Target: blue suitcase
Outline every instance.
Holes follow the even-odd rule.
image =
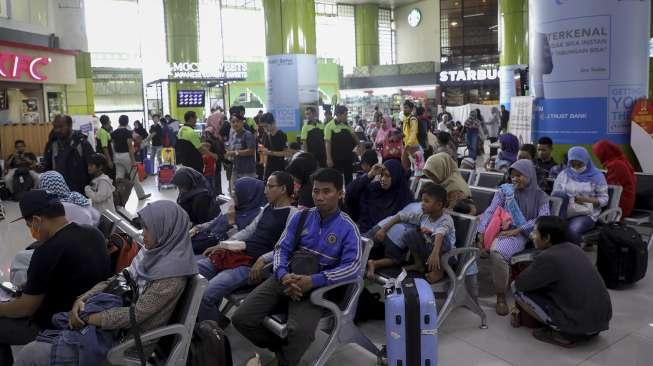
[[[399,284],[386,285],[385,317],[386,323],[387,357],[389,366],[437,366],[437,311],[435,299],[432,289],[425,280],[418,278],[406,278]]]
[[[146,158],[145,160],[144,158],[144,165],[145,173],[148,175],[154,175],[154,160],[150,158]]]

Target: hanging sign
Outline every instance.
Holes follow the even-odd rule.
[[[216,65],[212,64],[192,62],[169,63],[169,74],[170,78],[179,79],[207,79],[211,78],[228,79],[247,79],[247,63],[224,63]]]
[[[483,69],[473,70],[469,69],[467,70],[459,70],[443,71],[439,73],[439,81],[442,83],[457,83],[469,81],[483,81],[494,80],[498,79],[498,69]]]

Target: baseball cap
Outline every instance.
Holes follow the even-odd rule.
[[[13,223],[22,219],[36,215],[52,205],[60,202],[56,196],[49,194],[44,190],[31,190],[26,192],[20,201],[19,206],[22,216],[10,222]]]

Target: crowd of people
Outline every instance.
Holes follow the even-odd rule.
[[[102,341],[82,350],[79,358],[103,355],[130,326],[129,306],[109,290],[114,282],[126,275],[112,272],[104,240],[97,228],[101,211],[114,211],[114,178],[133,180],[138,200],[149,198],[130,172],[138,161],[150,157],[158,161],[162,147],[176,146],[179,164],[171,182],[178,188],[177,203],[163,200],[151,202],[138,212],[145,245],[127,269],[140,288],[134,315],[142,331],[167,323],[191,275],[199,273],[208,279],[197,320],[216,320],[223,328],[231,324],[254,345],[272,350],[281,365],[297,365],[313,340],[322,310],[310,302],[310,291],[365,275],[372,280],[378,269],[401,266],[435,284],[446,276],[441,258],[456,246],[456,230],[451,211],[480,217],[476,243],[490,259],[498,315],[508,316],[510,291],[518,305],[544,325],[533,334],[537,339],[569,348],[607,329],[612,315],[610,298],[603,281],[581,249],[583,234],[592,229],[608,200],[608,184],[618,184],[625,188],[619,203],[625,217],[633,210],[635,190],[634,170],[617,145],[605,140],[593,145],[593,152],[608,172],[599,172],[586,148],[573,146],[560,164],[553,159],[553,140],[544,136],[535,144],[523,144],[508,132],[503,110],[493,109],[493,119],[486,124],[476,109],[463,124],[454,123],[445,108],[432,122],[424,108],[407,99],[399,119],[376,111],[373,121],[350,123],[347,106],[339,105],[320,122],[316,108],[309,107],[297,142],[291,144],[271,113],[261,113],[249,120],[241,106],[230,107],[228,119],[221,108],[213,109],[201,134],[196,133],[197,114],[186,112],[183,123],[155,115],[148,133],[139,122],[129,129],[127,116],[119,117],[119,127],[112,131],[108,116],[101,116],[95,151],[82,133],[73,130],[69,116],[57,116],[45,152],[41,175],[37,171],[36,156],[26,151],[24,142],[17,140],[5,180],[25,169],[35,184],[20,197],[20,212],[36,242],[20,297],[0,305],[0,366],[13,363],[11,345],[26,345],[16,357],[17,365],[45,365],[54,360],[65,361],[74,345],[59,340],[90,326]],[[488,209],[479,211],[459,168],[471,160],[473,165],[505,174]],[[281,309],[288,313],[288,338],[282,341],[263,327],[264,318]],[[530,266],[512,281],[510,259],[530,245],[542,252]],[[219,311],[224,298],[245,286],[253,289],[231,317]],[[219,208],[214,197],[225,192],[221,182],[224,167],[229,185],[230,203]],[[549,195],[563,198],[561,215],[551,216]],[[364,263],[362,237],[374,241],[373,255]],[[428,179],[415,197],[410,186],[410,178]],[[476,268],[467,275],[478,276]]]

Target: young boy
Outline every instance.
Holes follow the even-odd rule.
[[[203,174],[209,183],[212,190],[213,190],[215,186],[216,172],[216,160],[210,153],[206,153],[202,155],[203,163]],[[210,151],[211,145],[208,141],[201,144],[206,152]]]
[[[88,166],[88,172],[93,178],[90,185],[85,186],[85,195],[92,201],[94,208],[101,212],[107,210],[115,213],[116,212],[113,199],[113,193],[115,188],[111,179],[104,173],[108,166],[108,162],[104,155],[97,153],[89,157]]]
[[[447,204],[447,194],[445,189],[441,186],[431,182],[426,182],[420,192],[421,204],[421,211],[401,211],[375,233],[375,240],[383,242],[387,232],[393,226],[400,223],[416,225],[417,231],[408,230],[402,237],[402,241],[412,254],[416,264],[405,268],[409,270],[414,270],[424,273],[427,281],[433,284],[444,277],[444,271],[440,261],[441,255],[452,249],[455,245],[456,240],[453,219],[445,211]],[[401,263],[401,257],[395,254],[390,257],[377,260],[368,261],[368,277],[377,269],[397,265]],[[386,245],[386,255],[397,252]]]

